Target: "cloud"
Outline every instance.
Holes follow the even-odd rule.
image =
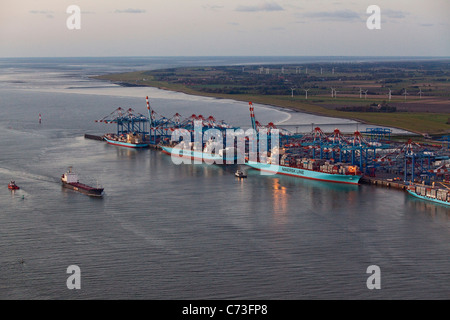
[[[311,12],[302,14],[302,17],[317,19],[324,20],[329,20],[334,21],[338,20],[345,21],[362,20],[362,18],[360,14],[354,11],[350,10],[339,10],[335,11],[323,11]]]
[[[407,14],[408,15],[410,14],[407,12],[394,10],[388,9],[383,10],[382,8],[381,13],[382,18],[384,16],[385,16],[392,19],[401,19],[406,18]]]
[[[423,27],[430,27],[435,25],[432,23],[420,23],[419,25]]]
[[[202,7],[205,9],[209,10],[213,10],[213,11],[224,8],[224,6],[216,5],[203,5]]]
[[[146,11],[141,9],[137,9],[127,8],[129,9],[119,10],[115,10],[114,13],[129,13],[134,14],[145,13]]]
[[[34,14],[44,15],[48,18],[54,18],[53,13],[54,13],[53,11],[43,10],[32,10],[30,11],[29,12],[29,13]]]
[[[282,11],[284,10],[281,6],[274,2],[265,2],[258,5],[250,6],[238,6],[235,10],[235,11],[244,12],[259,12],[264,11],[268,12],[275,11]]]

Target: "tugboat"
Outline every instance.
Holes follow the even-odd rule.
[[[15,184],[15,181],[11,180],[9,184],[8,185],[8,189],[13,190],[17,190],[21,188],[19,187]]]
[[[247,175],[242,171],[238,170],[235,172],[235,176],[238,178],[247,178]]]
[[[72,167],[69,167],[68,171],[61,176],[61,180],[64,187],[80,192],[89,196],[100,197],[104,196],[103,195],[103,188],[97,188],[93,187],[80,183],[78,179],[78,175],[72,171]]]

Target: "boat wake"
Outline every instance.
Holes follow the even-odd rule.
[[[0,167],[0,177],[5,177],[5,179],[7,179],[11,180],[11,179],[15,180],[19,183],[20,180],[33,181],[40,181],[52,183],[59,183],[58,179],[54,177],[35,174],[29,172],[17,170],[13,170],[6,168],[4,168]]]

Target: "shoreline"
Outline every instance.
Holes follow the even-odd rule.
[[[254,102],[263,106],[280,111],[290,113],[300,113],[323,117],[340,119],[354,121],[361,124],[384,127],[380,125],[373,123],[360,119],[348,117],[329,115],[317,112],[313,112],[306,110],[300,110],[292,107],[277,105],[270,104],[259,102]],[[94,77],[92,78],[99,80],[108,81],[114,84],[124,87],[149,87],[167,91],[180,93],[192,96],[205,97],[220,100],[224,100],[229,99],[238,102],[250,102],[243,99],[239,99],[233,98],[216,96],[205,94],[201,94],[200,92],[197,94],[179,89],[173,89],[166,87],[162,86],[142,85],[133,85],[127,82],[121,81],[117,81],[106,79],[101,79]],[[395,129],[405,131],[405,134],[391,134],[394,135],[402,136],[404,135],[423,136],[423,134],[419,132],[416,132],[399,127],[391,126],[384,126],[386,128]],[[276,124],[282,124],[290,119],[293,116],[289,116],[288,120],[283,120],[283,122],[279,122]],[[297,124],[292,124],[293,127]]]
[[[357,95],[345,96],[337,100],[331,99],[327,95],[319,94],[309,100],[305,99],[299,94],[291,97],[277,94],[257,94],[246,92],[237,94],[224,91],[202,90],[202,86],[190,86],[189,78],[184,82],[179,79],[172,83],[170,79],[154,77],[151,73],[159,70],[141,71],[99,74],[89,77],[96,80],[107,81],[112,84],[124,87],[148,87],[175,93],[180,93],[195,97],[205,97],[215,99],[227,99],[231,101],[248,103],[249,101],[271,109],[290,114],[295,120],[288,126],[295,126],[296,114],[302,114],[350,121],[365,126],[389,128],[395,131],[394,135],[406,135],[424,138],[434,137],[438,138],[450,134],[450,118],[446,108],[442,109],[442,104],[449,100],[438,96],[438,102],[433,101],[429,104],[425,101],[411,100],[411,104],[403,104],[404,100],[397,97],[391,102],[400,110],[392,112],[368,112],[364,109],[346,110],[340,110],[342,106],[351,106],[372,103],[372,105],[379,104],[384,97],[376,94],[367,99],[358,102]],[[194,68],[192,77],[196,80],[204,80],[217,75],[208,75],[209,70],[198,70]],[[187,71],[180,67],[180,77]],[[282,125],[289,120],[289,118],[276,123]],[[305,124],[300,119],[299,127]],[[164,72],[164,68],[159,71]]]
[[[207,97],[217,99],[228,99],[241,102],[258,104],[294,115],[296,113],[345,120],[368,126],[390,128],[394,130],[424,137],[440,137],[450,134],[450,119],[448,90],[450,86],[445,79],[436,79],[435,69],[439,67],[444,71],[448,70],[448,61],[439,60],[425,64],[414,60],[398,65],[381,60],[375,66],[367,63],[358,66],[342,65],[336,75],[329,70],[334,63],[328,61],[325,65],[325,72],[322,77],[323,63],[306,62],[301,65],[311,65],[311,72],[305,75],[298,70],[298,63],[287,63],[285,72],[269,64],[271,76],[258,76],[262,69],[254,66],[244,68],[234,65],[208,65],[162,68],[115,73],[109,72],[90,76],[98,80],[107,80],[111,83],[126,87],[148,87],[200,97]],[[299,92],[294,94],[294,90],[306,87],[313,88],[309,101]],[[414,70],[420,78],[420,82],[411,76],[410,70]],[[407,88],[411,98],[407,99],[402,93]],[[374,73],[375,67],[385,70],[382,74]],[[367,89],[363,100],[361,100],[361,88]],[[419,88],[423,91],[424,98],[415,96],[420,93]],[[337,100],[333,91],[340,92]],[[387,99],[387,88],[389,88],[389,103]],[[328,88],[332,89],[331,100],[329,93]],[[288,88],[293,89],[292,95]],[[359,86],[359,96],[356,92]]]

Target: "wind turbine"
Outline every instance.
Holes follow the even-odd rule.
[[[305,98],[307,101],[308,97],[308,91],[311,89],[303,89],[305,92]]]
[[[323,73],[323,68],[321,66],[320,70],[321,68],[321,76]]]
[[[365,99],[367,99],[367,94],[368,90],[367,90],[363,92],[365,93]]]
[[[360,96],[360,100],[362,97],[362,88],[359,88]]]
[[[291,88],[291,96],[293,99],[294,95],[294,90],[297,88]]]
[[[269,74],[270,73],[270,69],[268,68],[266,68],[266,74]]]
[[[392,91],[393,90],[389,89],[389,96],[388,94],[389,101],[391,101]]]
[[[334,92],[334,98],[337,98],[337,92],[340,92],[335,89]]]
[[[408,94],[406,89],[405,87],[403,95],[405,96],[405,102],[406,100],[407,94]]]
[[[284,67],[281,68],[281,73],[284,74]]]
[[[419,94],[421,100],[422,94],[421,88],[420,87]]]
[[[334,91],[335,89],[331,87],[331,96],[333,99],[334,95]]]

